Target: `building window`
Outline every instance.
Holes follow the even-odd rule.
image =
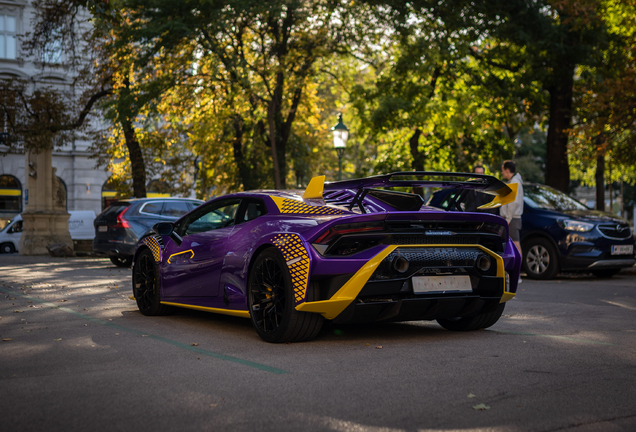
[[[43,63],[50,64],[60,64],[62,61],[62,48],[61,35],[59,30],[53,30],[50,35],[50,39],[45,45],[42,54],[42,59]]]
[[[0,212],[20,213],[22,209],[22,189],[19,180],[13,176],[9,175],[0,175]]]
[[[8,15],[0,15],[0,58],[5,59],[16,59],[17,48],[16,29],[16,17]]]

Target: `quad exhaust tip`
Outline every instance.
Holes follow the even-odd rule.
[[[409,262],[408,261],[404,256],[400,255],[398,255],[393,259],[392,264],[393,269],[399,273],[404,273],[408,270],[409,266]]]
[[[489,256],[481,254],[477,259],[477,263],[476,261],[477,266],[481,271],[485,272],[489,270],[491,266],[491,261]]]

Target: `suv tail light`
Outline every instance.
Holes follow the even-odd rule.
[[[113,228],[131,228],[130,223],[124,218],[124,214],[130,209],[130,205],[129,207],[127,207],[120,213],[119,214],[116,219],[116,224],[109,227]]]

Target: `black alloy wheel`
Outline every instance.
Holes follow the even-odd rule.
[[[152,316],[157,316],[166,315],[172,312],[173,307],[161,304],[159,289],[159,270],[152,253],[149,249],[144,249],[138,256],[133,271],[133,292],[138,308],[143,315]]]
[[[111,256],[110,259],[112,263],[118,267],[129,268],[132,264],[133,258],[131,257],[119,257]]]
[[[315,338],[321,329],[324,319],[320,314],[298,312],[295,308],[294,293],[290,274],[287,265],[279,251],[270,247],[257,256],[250,272],[248,283],[248,305],[253,325],[256,331],[263,340],[274,343],[306,341]]]

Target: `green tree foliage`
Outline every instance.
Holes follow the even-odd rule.
[[[130,20],[121,29],[121,40],[134,40],[143,52],[140,64],[151,61],[156,55],[181,53],[185,44],[195,48],[190,50],[192,64],[207,62],[212,68],[205,78],[206,85],[222,85],[225,98],[247,106],[243,112],[249,114],[249,119],[239,113],[230,120],[233,124],[223,128],[234,132],[234,139],[238,140],[248,136],[262,140],[271,150],[275,188],[285,187],[288,173],[287,148],[299,107],[309,82],[316,74],[316,62],[332,53],[339,44],[347,19],[347,10],[340,2],[327,0],[305,1],[255,1],[251,0],[174,2],[169,0],[125,0],[124,5],[130,15]],[[239,171],[247,171],[249,167],[239,167]]]

